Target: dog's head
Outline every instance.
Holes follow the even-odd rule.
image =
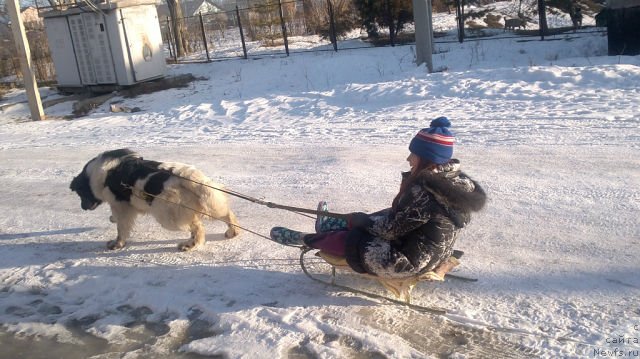
[[[83,210],[94,210],[102,203],[102,199],[98,198],[91,187],[92,181],[95,186],[104,186],[105,177],[107,172],[113,170],[124,160],[128,158],[142,158],[136,153],[128,149],[118,149],[104,152],[95,158],[89,161],[84,167],[80,174],[73,179],[70,185],[70,189],[78,194],[81,200],[81,206]],[[103,188],[96,188],[95,191],[101,191]]]
[[[81,208],[84,210],[93,210],[99,206],[102,202],[94,194],[91,188],[89,175],[87,171],[88,164],[83,168],[82,172],[73,179],[70,185],[70,189],[78,194],[81,200]]]

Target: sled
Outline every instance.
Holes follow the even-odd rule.
[[[358,273],[352,270],[347,263],[345,258],[331,255],[319,250],[314,254],[331,266],[331,281],[329,282],[315,277],[309,273],[304,263],[304,255],[308,252],[314,250],[311,248],[303,248],[300,261],[303,270],[307,276],[314,280],[330,285],[338,287],[362,294],[378,297],[369,293],[336,284],[336,270],[352,273],[364,278],[372,279],[380,283],[388,292],[392,293],[396,300],[409,304],[411,303],[411,293],[414,287],[420,282],[426,281],[435,282],[442,282],[447,277],[458,279],[465,281],[477,281],[477,279],[451,275],[447,273],[452,269],[460,264],[459,258],[449,257],[446,263],[446,270],[431,271],[418,275],[410,276],[399,278],[386,278],[364,273]],[[384,299],[390,299],[385,297]]]

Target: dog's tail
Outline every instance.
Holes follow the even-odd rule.
[[[209,216],[224,222],[229,226],[224,236],[231,238],[239,234],[240,230],[239,224],[235,215],[229,205],[229,200],[228,196],[224,191],[224,186],[215,182],[193,166],[185,165],[171,166],[170,170],[180,181],[180,185],[196,196],[200,207],[198,210],[207,214]]]

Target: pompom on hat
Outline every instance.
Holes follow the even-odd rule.
[[[419,131],[410,143],[409,148],[410,151],[421,158],[437,164],[442,164],[447,163],[452,157],[453,153],[454,135],[448,130],[452,123],[445,117],[439,117],[432,121],[429,128],[425,128]]]

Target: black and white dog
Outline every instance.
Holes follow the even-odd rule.
[[[117,238],[107,243],[108,249],[119,249],[124,247],[129,237],[136,218],[140,214],[151,214],[165,229],[177,231],[190,231],[191,239],[179,244],[178,248],[185,252],[205,243],[205,233],[202,221],[203,213],[223,221],[229,226],[224,235],[228,238],[235,237],[239,232],[237,219],[229,207],[226,194],[213,188],[224,188],[219,184],[215,183],[201,172],[192,166],[180,163],[160,162],[145,160],[138,154],[128,149],[119,149],[102,153],[87,163],[80,174],[71,181],[70,189],[80,196],[82,210],[93,210],[103,202],[107,202],[111,208],[111,221],[117,224]]]

